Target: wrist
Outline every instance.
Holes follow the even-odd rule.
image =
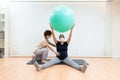
[[[56,55],[59,53],[55,52]]]

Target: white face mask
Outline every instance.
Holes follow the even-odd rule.
[[[60,38],[60,41],[63,42],[66,40],[64,38]]]

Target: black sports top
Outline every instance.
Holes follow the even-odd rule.
[[[61,60],[65,59],[68,55],[67,53],[68,47],[67,41],[66,43],[65,41],[62,45],[59,41],[56,43],[57,52],[61,53],[60,54],[60,56],[56,56]]]

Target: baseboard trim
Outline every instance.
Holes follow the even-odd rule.
[[[70,56],[70,58],[113,58],[110,56]],[[9,58],[31,58],[33,56],[9,56]],[[47,58],[54,58],[56,56],[50,56]]]

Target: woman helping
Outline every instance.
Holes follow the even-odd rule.
[[[52,47],[56,47],[55,44],[51,43],[48,39],[52,36],[52,32],[50,30],[46,30],[44,33],[44,37],[45,39],[40,42],[35,48],[33,53],[35,54],[32,56],[32,61],[31,59],[32,62],[36,61],[40,62],[38,61],[42,62],[46,62],[47,60],[49,50],[50,49],[52,49],[53,52],[56,52],[54,51],[53,50],[49,45],[54,46]],[[48,49],[48,48],[49,48],[49,49]]]

